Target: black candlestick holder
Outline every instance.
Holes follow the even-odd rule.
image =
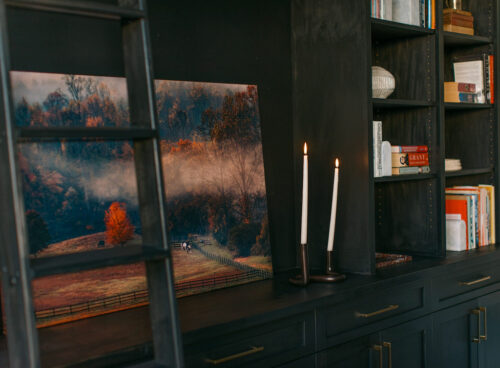
[[[322,275],[310,275],[310,281],[315,282],[321,282],[325,283],[342,281],[346,279],[346,275],[338,273],[334,271],[333,260],[333,251],[327,251],[327,256],[326,273]]]
[[[308,257],[307,250],[307,244],[301,244],[300,246],[301,268],[301,274],[289,279],[289,281],[293,284],[300,286],[305,286],[310,282],[309,275]]]
[[[333,260],[333,251],[327,251],[327,258],[326,273],[321,275],[310,275],[309,271],[307,249],[307,245],[302,243],[300,247],[301,265],[301,274],[289,279],[290,283],[300,286],[305,286],[311,282],[315,282],[328,283],[341,281],[346,279],[346,275],[338,273],[334,271]]]

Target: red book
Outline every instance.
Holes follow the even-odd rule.
[[[489,69],[490,73],[489,77],[490,85],[490,103],[493,104],[494,102],[494,55],[489,55]]]
[[[411,152],[407,153],[392,153],[392,167],[395,168],[401,167],[424,166],[429,166],[429,162],[428,153],[422,153]]]
[[[392,153],[409,153],[411,152],[424,153],[428,152],[428,146],[424,145],[404,145],[400,146],[391,146],[391,149]]]

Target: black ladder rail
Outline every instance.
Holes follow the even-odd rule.
[[[8,44],[6,8],[4,2],[0,0],[0,163],[0,195],[2,206],[2,217],[0,223],[0,260],[2,287],[8,335],[8,348],[9,364],[11,368],[40,368],[39,355],[39,349],[29,273],[29,257],[22,191],[20,176],[16,163],[16,140],[14,126],[13,102],[10,91],[11,87],[9,75],[10,65],[10,58]]]
[[[105,4],[97,2],[73,0],[70,1],[66,0],[5,0],[5,4],[10,7],[24,8],[30,10],[52,12],[56,13],[76,15],[89,17],[120,20],[134,20],[144,18],[145,14],[143,11],[129,7],[123,6],[117,6]]]
[[[118,7],[79,1],[45,0],[0,0],[1,66],[2,97],[0,111],[5,118],[4,124],[0,129],[0,157],[10,164],[1,167],[2,182],[12,180],[0,188],[1,197],[12,199],[11,206],[4,206],[4,212],[10,222],[2,221],[2,235],[5,239],[0,250],[2,270],[4,265],[11,266],[3,280],[9,340],[8,346],[11,368],[38,368],[40,364],[37,333],[31,296],[31,277],[71,272],[113,264],[132,263],[136,261],[145,261],[147,270],[151,323],[155,356],[151,364],[161,366],[184,367],[180,328],[178,320],[172,266],[167,236],[165,203],[153,78],[147,20],[145,18],[145,1],[123,0]],[[121,18],[125,67],[129,99],[130,119],[132,123],[131,128],[51,128],[15,127],[10,86],[6,10],[6,5],[29,9],[114,19]],[[131,139],[134,143],[134,155],[143,241],[147,246],[141,249],[103,250],[75,255],[66,255],[51,259],[29,259],[22,189],[16,162],[15,147],[17,142],[65,139],[107,139]],[[21,275],[20,281],[13,279],[10,274]],[[24,326],[19,327],[20,320]],[[2,144],[5,137],[7,142]],[[8,294],[12,289],[13,295]],[[118,258],[112,259],[115,254]]]

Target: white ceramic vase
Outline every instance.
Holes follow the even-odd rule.
[[[388,71],[381,67],[377,66],[372,66],[372,98],[386,98],[394,92],[395,88],[395,79],[393,75]]]

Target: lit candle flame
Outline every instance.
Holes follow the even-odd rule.
[[[338,168],[339,166],[339,160],[340,159],[336,158],[335,163],[335,167]]]
[[[306,156],[308,152],[307,149],[307,143],[304,143],[304,153]]]

